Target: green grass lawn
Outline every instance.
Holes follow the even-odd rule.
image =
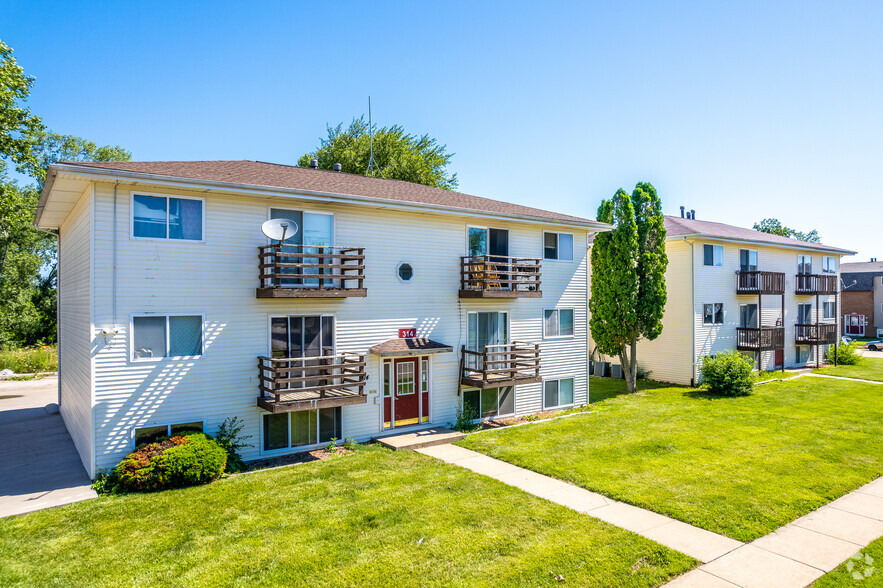
[[[471,472],[413,452],[393,452],[371,446],[346,457],[228,478],[207,486],[150,494],[114,496],[0,520],[0,586],[282,586],[559,586],[554,575],[561,574],[569,586],[654,586],[697,565],[694,560],[643,538]]]
[[[883,536],[859,551],[864,556],[870,555],[873,561],[872,565],[867,563],[864,559],[852,561],[851,572],[847,561],[831,572],[822,577],[813,584],[813,588],[835,588],[863,586],[867,587],[876,586],[883,586]],[[870,567],[875,568],[869,577],[864,577],[863,572]],[[862,580],[857,580],[852,575],[857,572],[863,575]]]
[[[867,357],[863,357],[858,365],[842,365],[819,368],[813,371],[813,373],[861,379],[877,381],[883,381],[883,359]]]
[[[743,541],[755,539],[883,474],[883,391],[874,385],[807,377],[757,386],[753,395],[739,398],[713,398],[693,389],[643,382],[639,394],[616,396],[592,405],[593,414],[471,435],[458,444],[504,460]],[[598,380],[591,378],[590,395],[594,396]]]

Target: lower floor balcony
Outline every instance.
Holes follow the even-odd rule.
[[[261,396],[257,397],[257,406],[271,413],[280,413],[329,408],[347,405],[368,403],[364,390],[367,378],[365,355],[345,354],[314,357],[294,357],[280,358],[258,357]]]
[[[813,324],[795,324],[795,343],[799,345],[804,344],[831,344],[836,343],[837,335],[837,326],[832,323],[817,323]]]
[[[541,382],[540,371],[540,353],[539,344],[516,341],[506,344],[487,345],[480,351],[470,350],[462,347],[462,364],[461,385],[482,389],[537,383]]]
[[[770,351],[784,349],[785,336],[783,327],[741,327],[737,329],[737,350],[744,351]]]

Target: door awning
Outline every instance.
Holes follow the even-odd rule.
[[[453,347],[425,338],[400,338],[398,339],[391,339],[385,342],[370,348],[370,353],[383,357],[407,356],[437,353],[453,352]]]

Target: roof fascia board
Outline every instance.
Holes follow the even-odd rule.
[[[667,240],[697,239],[704,239],[737,244],[746,243],[767,247],[798,250],[803,249],[811,249],[811,250],[838,254],[846,256],[850,255],[854,255],[858,252],[843,249],[808,243],[806,245],[773,243],[757,240],[728,238],[700,233],[692,233],[683,235],[671,235],[667,236]]]
[[[230,193],[255,194],[267,197],[295,197],[307,200],[317,200],[359,204],[384,208],[425,210],[443,214],[470,215],[503,220],[516,220],[533,224],[542,223],[552,225],[574,227],[592,231],[605,231],[613,229],[604,223],[596,222],[581,222],[552,219],[527,215],[512,215],[482,211],[471,209],[376,198],[327,192],[266,187],[239,183],[173,177],[160,175],[65,164],[54,164],[56,172],[66,172],[77,175],[87,175],[96,180],[118,181],[122,178],[182,189],[194,190],[194,186],[199,186],[198,190],[209,192],[213,189]],[[48,193],[45,186],[40,202],[41,206]]]

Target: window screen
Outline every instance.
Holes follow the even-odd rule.
[[[166,198],[153,196],[135,195],[133,199],[133,233],[135,237],[156,238],[166,238],[167,203]]]
[[[202,318],[199,316],[169,316],[169,355],[173,357],[180,356],[193,356],[202,354]]]
[[[166,356],[166,316],[152,316],[150,317],[133,317],[133,357],[137,359],[162,358]]]

